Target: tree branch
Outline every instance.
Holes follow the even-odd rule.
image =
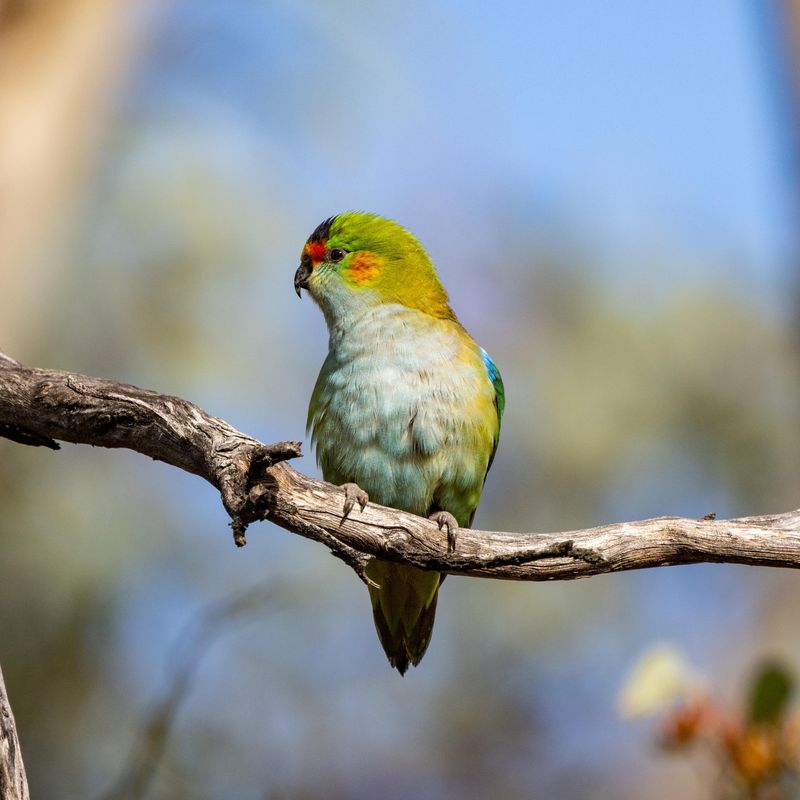
[[[0,670],[0,797],[4,800],[29,800],[29,793],[25,770],[13,715],[6,691],[2,670]]]
[[[515,580],[563,580],[632,569],[703,562],[720,562],[800,568],[800,512],[725,520],[668,517],[607,525],[562,533],[507,533],[460,529],[456,551],[448,553],[446,533],[429,520],[372,503],[343,519],[343,491],[298,472],[282,461],[301,455],[299,441],[266,445],[246,435],[186,400],[107,380],[48,369],[29,369],[0,353],[0,435],[25,444],[59,447],[55,440],[131,449],[200,476],[217,488],[231,519],[236,545],[245,544],[245,528],[254,521],[265,518],[290,531],[324,544],[366,581],[364,566],[373,556],[449,573]]]

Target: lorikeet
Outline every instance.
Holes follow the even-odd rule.
[[[470,526],[497,446],[504,403],[504,389],[498,368],[458,321],[429,256],[416,238],[399,224],[370,213],[346,212],[323,221],[307,239],[293,283],[299,296],[304,287],[323,311],[329,332],[329,352],[318,377],[309,405],[308,424],[325,480],[345,488],[345,513],[368,500],[431,518],[448,531],[448,540],[454,548],[458,526]],[[380,588],[369,588],[377,632],[390,664],[403,674],[410,664],[418,665],[429,644],[442,574],[373,558],[366,567],[367,576]]]

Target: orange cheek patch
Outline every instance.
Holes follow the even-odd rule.
[[[347,276],[348,280],[355,284],[362,285],[368,284],[378,276],[383,259],[374,253],[367,251],[362,251],[355,254],[348,265],[347,270]]]

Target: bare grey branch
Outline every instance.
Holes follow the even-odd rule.
[[[0,353],[0,435],[28,445],[62,441],[131,449],[203,477],[220,491],[222,501],[231,518],[235,542],[242,546],[247,525],[265,518],[290,531],[325,545],[364,580],[364,564],[374,556],[448,573],[515,580],[563,580],[632,569],[704,562],[722,562],[800,568],[800,511],[728,520],[667,517],[606,525],[561,533],[509,533],[460,529],[456,552],[448,552],[447,534],[432,521],[370,502],[363,510],[355,509],[343,519],[341,489],[304,475],[283,462],[301,454],[299,441],[265,445],[185,400],[120,383],[54,370],[27,368]]]

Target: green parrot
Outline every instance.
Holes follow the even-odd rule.
[[[310,399],[308,425],[325,480],[345,488],[344,514],[349,514],[357,501],[362,509],[368,500],[430,518],[447,531],[449,547],[455,548],[458,526],[470,527],[496,450],[504,406],[504,389],[498,368],[458,321],[429,256],[414,235],[393,221],[368,213],[346,212],[323,221],[306,241],[293,283],[299,297],[304,287],[322,310],[329,332],[329,350]],[[366,569],[376,631],[390,663],[402,674],[422,659],[431,637],[442,574],[373,558]]]

